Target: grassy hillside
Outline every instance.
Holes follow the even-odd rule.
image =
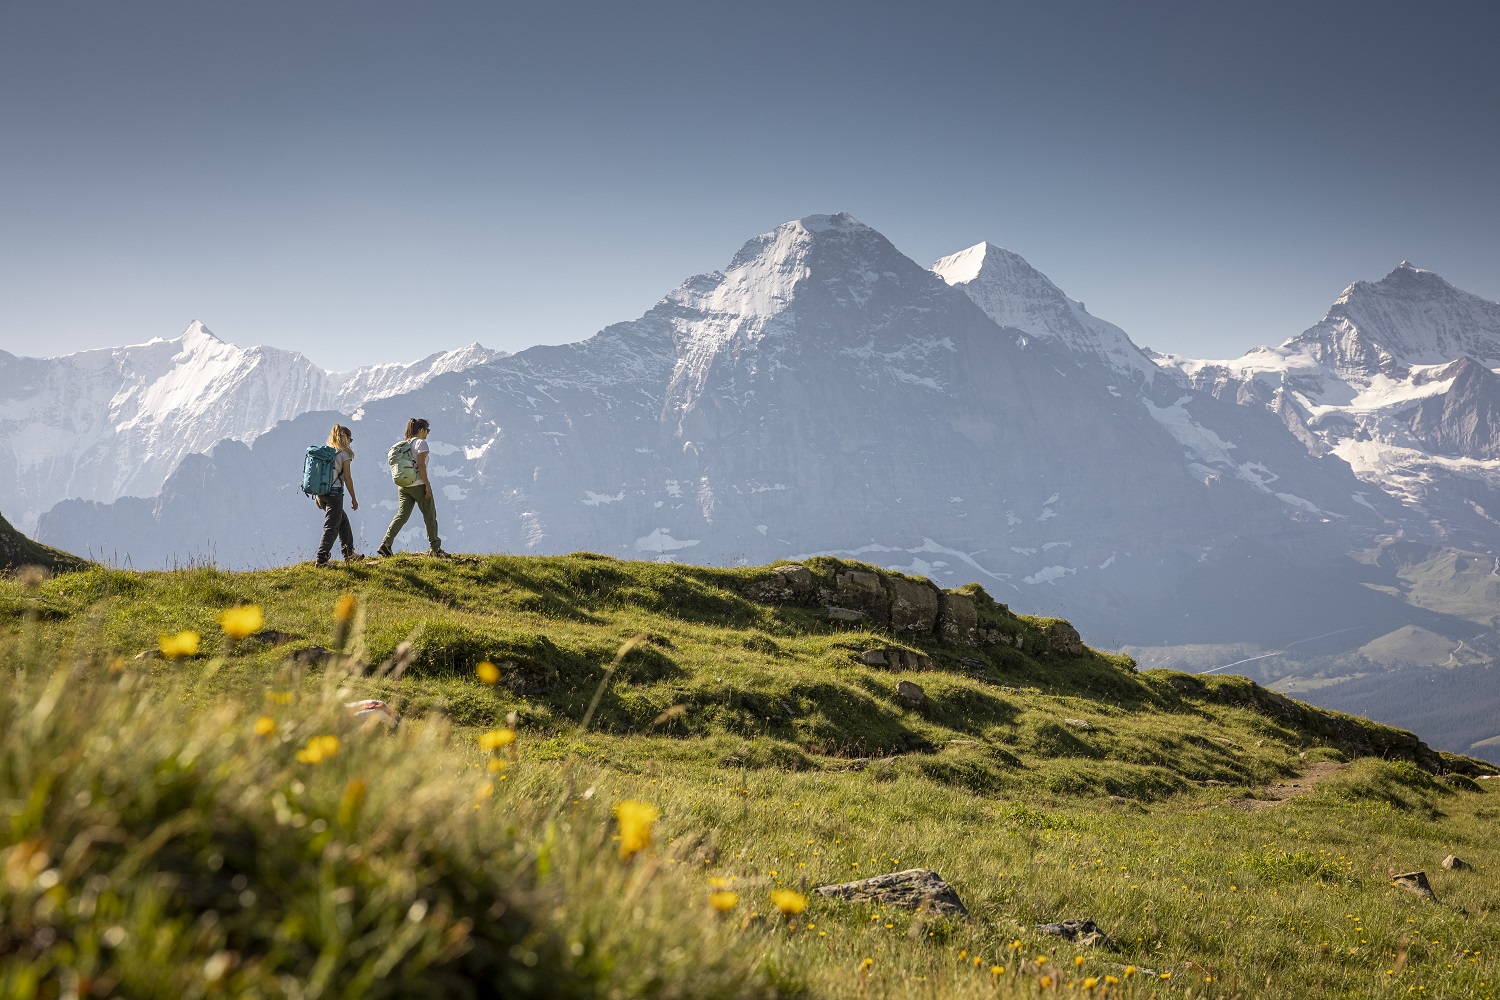
[[[575,557],[395,560],[322,570],[304,566],[258,573],[82,571],[36,583],[0,582],[0,622],[11,681],[0,696],[1,995],[208,995],[462,995],[1025,996],[1040,990],[1174,996],[1494,995],[1499,806],[1480,762],[1431,752],[1408,733],[1309,708],[1238,678],[1153,672],[1074,645],[1065,623],[1016,615],[970,587],[979,638],[853,622],[818,598],[777,596],[769,569],[716,570]],[[919,866],[952,882],[973,916],[962,922],[813,896],[805,913],[781,913],[771,894]],[[1081,949],[1035,930],[1038,922],[1091,917],[1119,949]],[[1311,793],[1273,806],[1268,787],[1326,763],[1344,765]],[[404,717],[395,731],[349,719],[343,701],[383,697]],[[231,639],[219,624],[223,611],[247,604],[263,611],[258,638]],[[1424,901],[1390,886],[1390,873],[1426,868],[1439,901]],[[810,561],[816,594],[869,566]],[[186,630],[200,636],[195,655],[136,658]],[[1450,851],[1476,864],[1473,872],[1444,872],[1437,864]],[[888,598],[912,582],[882,571],[877,588]],[[652,845],[622,859],[647,827]]]
[[[37,543],[17,530],[0,514],[0,572],[7,572],[30,566],[49,572],[81,569],[87,565],[87,561],[60,550]]]

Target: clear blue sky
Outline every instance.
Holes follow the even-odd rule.
[[[0,0],[0,349],[42,355],[176,335],[195,317],[232,342],[298,348],[327,368],[409,358],[474,340],[503,349],[580,339],[611,322],[636,317],[689,274],[721,268],[745,239],[806,213],[849,211],[922,263],[985,239],[1019,252],[1095,312],[1155,349],[1224,357],[1309,327],[1349,280],[1378,278],[1405,258],[1487,298],[1500,299],[1500,3],[1024,3],[550,3]]]

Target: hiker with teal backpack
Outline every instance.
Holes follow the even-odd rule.
[[[398,509],[377,552],[381,556],[390,556],[394,553],[391,547],[397,535],[410,517],[414,508],[421,509],[429,544],[430,554],[444,558],[448,555],[442,548],[438,530],[435,505],[427,470],[430,449],[428,444],[429,424],[426,419],[412,418],[408,421],[404,439],[389,448],[388,456],[392,477],[399,490]]]
[[[329,434],[327,444],[308,448],[304,466],[303,489],[325,513],[324,527],[316,557],[317,566],[328,565],[334,538],[338,537],[345,562],[358,561],[365,558],[355,551],[351,524],[343,505],[345,488],[348,492],[352,511],[357,511],[359,506],[355,493],[349,466],[353,458],[351,429],[340,424],[334,424]]]

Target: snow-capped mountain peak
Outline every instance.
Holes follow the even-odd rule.
[[[1018,254],[986,241],[936,261],[930,269],[949,284],[964,291],[996,324],[1021,331],[1031,336],[1060,344],[1074,352],[1103,360],[1120,373],[1152,380],[1159,372],[1158,366],[1118,327],[1089,314],[1082,303],[1068,297],[1050,279]]]
[[[17,473],[0,481],[0,507],[25,531],[30,531],[41,512],[61,500],[75,497],[109,502],[123,495],[153,495],[187,454],[206,451],[225,439],[249,442],[280,421],[320,408],[353,414],[366,402],[415,389],[445,373],[470,369],[505,355],[474,344],[405,364],[372,365],[337,374],[325,371],[298,352],[263,346],[243,348],[220,338],[196,319],[178,337],[51,358],[23,358],[0,352],[0,439],[0,459]]]
[[[1442,364],[1467,355],[1491,366],[1500,365],[1500,305],[1454,287],[1437,273],[1418,268],[1404,261],[1378,282],[1357,281],[1348,286],[1317,325],[1283,345],[1282,353],[1304,352],[1347,376],[1360,377],[1416,365]]]

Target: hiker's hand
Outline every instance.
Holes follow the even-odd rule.
[[[359,502],[355,499],[351,499],[351,511],[359,511]]]
[[[432,496],[432,491],[430,484],[425,484],[426,494],[427,498],[430,499]]]

